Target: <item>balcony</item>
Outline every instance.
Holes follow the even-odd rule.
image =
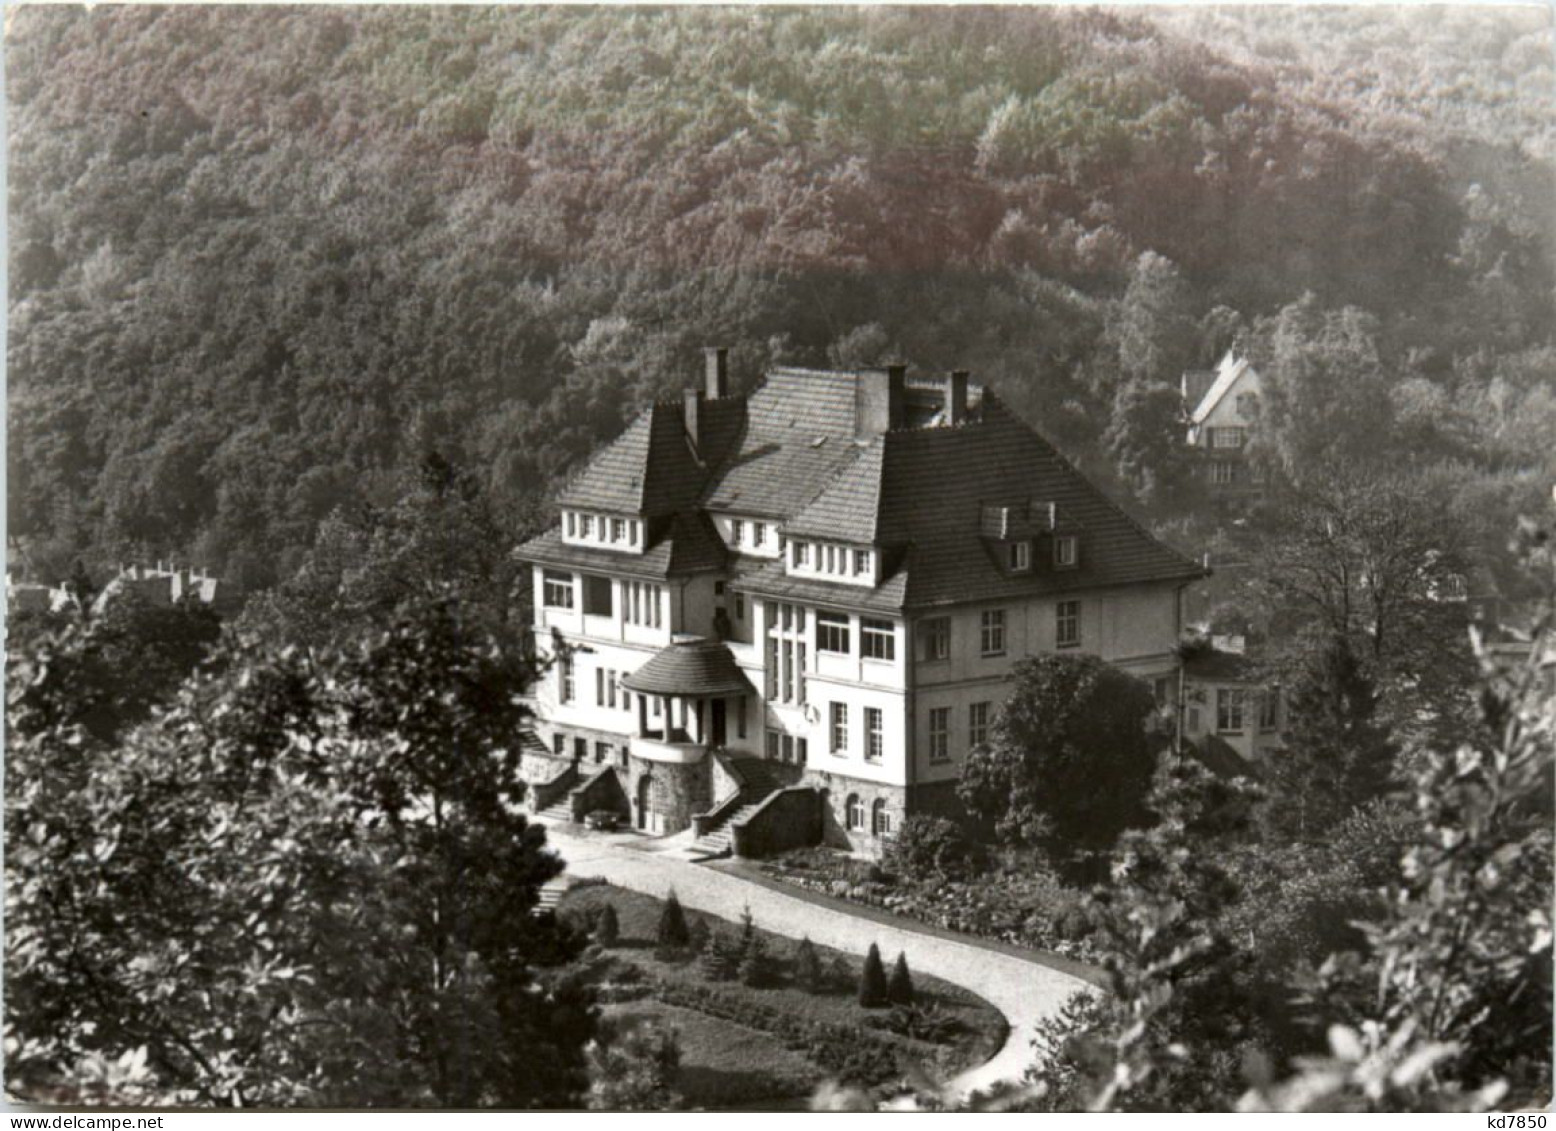
[[[629,738],[629,753],[647,761],[667,764],[687,765],[700,762],[706,755],[709,749],[707,744],[693,740],[684,730],[673,730],[667,740],[661,731],[651,731]]]

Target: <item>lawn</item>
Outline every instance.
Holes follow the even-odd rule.
[[[809,1095],[816,1082],[816,1067],[800,1053],[788,1050],[770,1035],[692,1010],[648,999],[606,1006],[606,1016],[616,1022],[653,1021],[677,1030],[682,1058],[675,1088],[695,1106],[714,1108],[766,1100],[788,1100]]]
[[[1004,1017],[981,998],[940,979],[914,973],[915,1004],[951,1022],[940,1042],[908,1037],[885,1027],[891,1011],[862,1008],[855,995],[863,958],[817,946],[822,965],[835,979],[824,992],[811,993],[792,981],[792,959],[797,943],[756,925],[756,932],[778,963],[776,984],[761,988],[707,978],[694,957],[659,955],[653,942],[663,907],[662,900],[611,886],[590,884],[573,888],[562,897],[558,913],[581,923],[592,923],[607,901],[616,909],[621,937],[611,951],[607,979],[645,982],[653,1000],[630,1002],[631,1007],[675,1008],[739,1030],[742,1047],[710,1072],[727,1072],[732,1065],[761,1077],[768,1067],[790,1064],[795,1056],[808,1065],[809,1082],[803,1090],[832,1075],[842,1075],[889,1087],[904,1064],[917,1064],[942,1077],[987,1060],[1002,1046],[1008,1029]],[[686,1081],[685,1095],[693,1104],[710,1105],[731,1099],[724,1076],[698,1072]],[[740,925],[687,909],[687,924],[703,919],[715,932],[737,935]],[[698,1090],[706,1082],[713,1091],[707,1096]],[[695,1034],[699,1042],[705,1040],[705,1028]],[[896,954],[882,955],[889,967]],[[683,1052],[690,1037],[683,1029]],[[858,1051],[857,1059],[839,1049]],[[753,1087],[769,1086],[759,1078]],[[789,1078],[785,1069],[776,1078]]]

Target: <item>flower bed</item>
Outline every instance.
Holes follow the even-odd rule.
[[[824,849],[802,849],[765,861],[759,866],[768,877],[801,888],[875,908],[952,931],[1044,951],[1086,962],[1100,962],[1100,952],[1088,937],[1090,926],[1082,909],[1083,893],[1063,886],[1050,875],[998,870],[967,880],[941,880],[918,883],[887,876],[879,867]]]

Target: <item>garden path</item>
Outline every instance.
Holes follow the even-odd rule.
[[[1034,1057],[1031,1046],[1037,1022],[1056,1013],[1074,992],[1090,989],[1084,980],[1024,958],[980,945],[976,939],[945,939],[813,903],[747,881],[739,876],[693,863],[672,852],[644,851],[652,842],[586,833],[576,828],[548,826],[548,837],[567,862],[569,876],[600,877],[619,886],[662,898],[673,888],[683,905],[735,921],[748,905],[758,926],[791,938],[809,937],[816,943],[860,955],[875,941],[888,965],[899,951],[906,952],[911,969],[947,980],[980,996],[1004,1014],[1011,1028],[1005,1044],[991,1060],[954,1078],[950,1089],[959,1096],[1000,1083],[1018,1081]]]

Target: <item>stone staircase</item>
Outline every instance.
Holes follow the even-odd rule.
[[[785,774],[782,765],[757,757],[741,757],[732,760],[743,782],[739,792],[740,804],[727,812],[692,843],[692,851],[711,857],[733,855],[733,825],[745,820],[774,792],[791,784],[790,776]]]
[[[546,824],[567,824],[572,823],[573,819],[571,807],[571,798],[569,794],[563,794],[559,800],[548,807],[533,813],[533,819]]]
[[[562,879],[558,877],[543,884],[537,891],[538,901],[535,907],[531,909],[531,914],[539,916],[549,912],[554,912],[568,886]]]

